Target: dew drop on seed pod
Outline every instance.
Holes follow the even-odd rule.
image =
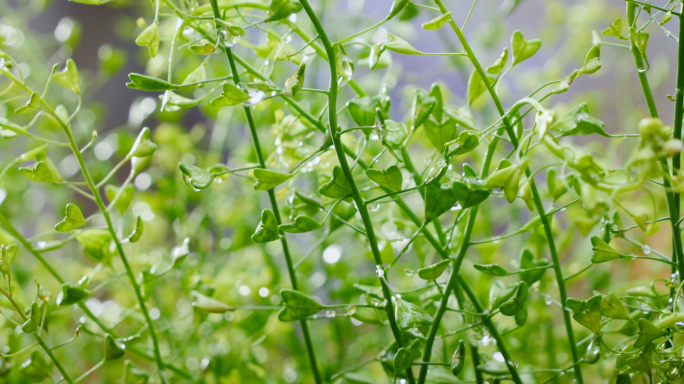
[[[647,255],[650,254],[651,254],[652,250],[651,250],[650,246],[646,245],[642,245],[642,247],[641,248],[643,253]]]
[[[336,316],[336,312],[333,310],[327,310],[325,314],[326,317],[329,318],[334,318]]]
[[[380,204],[378,203],[373,203],[368,206],[368,207],[371,212],[375,212],[379,210],[380,206]]]

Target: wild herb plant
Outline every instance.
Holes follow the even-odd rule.
[[[121,19],[119,31],[144,49],[146,73],[130,73],[127,87],[157,97],[134,100],[128,127],[101,127],[104,107],[94,100],[97,90],[121,85],[107,81],[124,67],[128,54],[109,45],[100,48],[98,72],[80,70],[70,56],[80,40],[80,25],[68,19],[49,44],[25,26],[46,4],[33,1],[13,9],[1,0],[0,57],[0,146],[0,261],[3,325],[0,375],[9,382],[241,383],[246,382],[422,383],[682,382],[682,276],[684,269],[679,195],[684,189],[681,167],[684,73],[680,0],[659,6],[639,1],[607,1],[627,10],[599,33],[588,28],[571,40],[584,60],[575,64],[569,47],[559,57],[573,69],[549,80],[538,74],[530,80],[519,70],[541,54],[542,40],[516,30],[487,54],[466,34],[473,11],[490,3],[449,9],[442,0],[389,0],[386,17],[359,22],[345,17],[336,2],[299,0],[231,1],[159,0],[134,5],[122,0],[110,5],[129,6],[139,20]],[[621,109],[624,119],[609,128],[597,117],[607,102],[583,93],[573,101],[574,84],[612,70],[620,82],[638,81],[644,99]],[[468,83],[464,95],[453,95],[442,81],[428,88],[395,86],[401,73],[392,63],[402,56],[444,56]],[[658,101],[648,79],[668,79],[658,57],[647,50],[650,34],[663,34],[678,53],[673,96]],[[413,24],[443,37],[447,50],[433,53],[401,37]],[[184,125],[195,108],[213,125]],[[517,95],[506,83],[517,75],[530,91]],[[658,109],[675,110],[672,126],[659,119]],[[77,0],[82,4],[103,5],[108,0]],[[505,2],[510,13],[522,2]],[[610,50],[611,63],[600,56]]]

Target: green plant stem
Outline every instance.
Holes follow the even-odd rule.
[[[345,177],[349,182],[352,192],[352,196],[364,224],[376,266],[380,272],[385,270],[382,266],[382,260],[373,227],[368,210],[355,182],[344,151],[337,124],[337,105],[338,85],[334,49],[320,21],[307,0],[299,0],[318,34],[325,49],[330,69],[330,84],[328,96],[328,105],[330,133],[341,168]],[[398,347],[403,347],[402,336],[394,315],[393,298],[388,286],[381,281],[381,286],[386,303],[385,310],[387,314],[392,332]],[[409,384],[415,383],[412,370],[408,368],[406,373]]]
[[[322,384],[321,377],[318,368],[308,325],[307,320],[301,320],[300,323],[310,365],[316,384]],[[266,168],[263,154],[253,118],[249,107],[243,105],[245,116],[249,126],[258,161],[261,168]],[[294,290],[298,290],[298,286],[295,272],[286,237],[282,232],[280,238],[292,287]],[[231,48],[225,47],[225,53],[228,60],[235,84],[239,85],[240,81],[239,74],[233,57]],[[282,221],[274,189],[267,190],[272,209],[278,225],[282,224]],[[215,19],[221,19],[221,17],[217,0],[210,0]]]
[[[37,332],[33,332],[34,337],[48,355],[62,375],[64,380],[71,384],[75,383],[74,382],[67,373],[65,369],[62,367],[61,363],[57,360],[49,346],[45,342],[41,336]],[[25,323],[29,319],[24,313],[23,309],[21,309],[14,299],[12,295],[8,292],[1,288],[0,287],[0,292],[11,302],[15,309]]]
[[[504,127],[514,148],[518,148],[518,139],[507,117],[505,117],[505,111],[499,98],[493,86],[487,80],[487,75],[469,45],[463,33],[452,19],[449,23],[454,32],[459,40],[478,74],[483,80],[487,87],[489,93],[496,106],[497,110],[503,119]],[[543,224],[553,263],[560,296],[562,304],[567,298],[567,294],[564,277],[563,277],[550,223],[545,213],[540,197],[533,179],[530,178],[531,173],[528,167],[524,170],[530,180],[530,184],[533,194],[534,203]],[[578,363],[580,359],[575,342],[574,332],[572,326],[572,321],[568,311],[563,310],[563,317],[573,360],[573,362]],[[575,378],[578,384],[583,384],[583,378],[580,368],[575,369]],[[442,0],[433,0],[443,14],[449,12],[442,3]],[[506,357],[504,360],[509,361]]]
[[[679,275],[684,277],[684,249],[682,245],[682,240],[681,231],[677,223],[679,215],[677,205],[677,201],[671,187],[669,165],[666,157],[662,157],[660,161],[663,174],[663,182],[669,214],[672,234],[673,250],[673,259],[677,264]],[[644,67],[642,56],[633,39],[630,36],[630,45],[641,87],[649,112],[650,118],[658,118],[658,113],[646,73]],[[627,15],[628,25],[633,25],[636,20],[636,4],[633,1],[627,2]],[[684,79],[680,79],[679,69],[682,64],[681,61],[678,65],[678,74],[677,83],[684,82]],[[679,123],[681,136],[681,118]],[[680,50],[679,55],[683,55]],[[679,113],[682,114],[681,107]]]
[[[14,227],[0,212],[0,225],[26,249],[30,253],[37,259],[60,284],[66,283],[66,281],[43,256],[42,254],[34,250],[30,242],[14,228]],[[76,303],[82,311],[105,332],[110,334],[115,338],[122,338],[114,330],[104,324],[98,317],[94,315],[82,301]],[[151,361],[155,361],[155,356],[151,355],[134,345],[130,345],[126,348]],[[186,378],[191,378],[190,374],[176,367],[171,364],[165,363],[165,367]]]

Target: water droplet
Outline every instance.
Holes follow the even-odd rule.
[[[328,318],[334,318],[336,316],[336,312],[333,310],[328,310],[325,312],[325,316]]]
[[[379,265],[377,265],[376,268],[376,276],[380,278],[382,278],[384,277],[385,273],[381,266]]]
[[[559,211],[563,212],[567,209],[564,207]]]
[[[412,270],[407,268],[408,269],[404,269],[404,274],[405,272],[406,276],[412,276],[416,273]]]
[[[451,209],[453,211],[461,210],[462,208],[462,207],[460,203],[456,203]]]
[[[643,253],[647,255],[650,254],[651,254],[652,250],[651,250],[650,246],[646,245],[642,245],[642,247],[641,248]]]
[[[368,207],[371,212],[375,212],[379,210],[380,206],[380,204],[378,203],[373,203],[368,206]]]

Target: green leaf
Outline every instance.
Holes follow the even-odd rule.
[[[151,141],[151,132],[148,127],[144,127],[140,132],[130,151],[129,152],[129,156],[138,157],[146,157],[152,155],[156,151],[157,147],[155,143]]]
[[[266,169],[258,168],[254,170],[254,175],[257,179],[254,185],[254,190],[269,190],[286,181],[293,176],[290,174],[285,174],[270,170]]]
[[[639,348],[644,346],[649,343],[657,339],[668,335],[667,331],[661,329],[645,318],[638,319],[638,335],[634,345],[635,348]]]
[[[192,291],[191,295],[193,299],[192,304],[193,309],[200,312],[207,313],[224,313],[229,311],[233,311],[236,309],[232,306],[230,306],[222,302],[207,296],[197,291]]]
[[[513,175],[515,173],[517,166],[513,166],[508,159],[502,159],[499,164],[495,171],[486,178],[484,185],[485,188],[491,189],[498,188],[502,188]]]
[[[26,104],[16,109],[15,112],[17,114],[26,114],[38,110],[40,107],[41,98],[40,95],[34,92],[30,97]]]
[[[215,176],[210,172],[202,168],[187,164],[183,163],[179,163],[179,167],[183,175],[183,179],[185,184],[195,191],[203,190],[207,188],[214,182]]]
[[[621,301],[614,293],[610,292],[609,295],[603,295],[601,303],[601,314],[605,317],[616,319],[625,320],[630,320],[630,312],[626,309]]]
[[[223,91],[220,96],[211,100],[210,104],[213,106],[232,106],[240,104],[245,102],[250,99],[250,95],[235,85],[228,82],[225,82],[222,87]]]
[[[76,205],[69,203],[66,207],[66,214],[64,219],[60,222],[55,225],[55,230],[59,232],[67,232],[78,228],[85,224],[85,220],[80,210]]]
[[[468,84],[468,89],[467,93],[468,97],[468,104],[471,105],[475,102],[477,98],[481,96],[487,90],[487,86],[480,75],[477,71],[473,71],[469,79]],[[493,84],[495,79],[488,75],[487,80],[489,84]]]
[[[626,359],[626,362],[629,367],[637,371],[649,374],[651,374],[652,370],[654,366],[654,353],[652,344],[646,344],[642,351]]]
[[[319,188],[319,192],[321,195],[336,199],[343,198],[351,194],[351,187],[348,181],[344,175],[342,169],[338,166],[333,167],[333,174],[331,179],[326,183],[322,184]]]
[[[416,327],[420,325],[431,325],[434,320],[432,316],[416,305],[398,297],[394,297],[395,305],[395,316],[398,326],[402,329],[407,329]]]
[[[53,76],[54,81],[59,85],[65,88],[70,90],[79,95],[81,94],[79,83],[79,75],[77,67],[73,59],[69,58],[66,63],[66,68],[60,72],[56,72]]]
[[[497,264],[473,264],[474,268],[483,273],[494,276],[507,276],[511,274],[506,269],[501,266]]]
[[[415,129],[421,126],[429,117],[437,103],[437,99],[426,91],[422,89],[417,89],[413,100],[412,109],[411,116],[412,114],[414,129]]]
[[[383,55],[385,48],[382,41],[371,46],[370,50],[369,57],[367,58],[370,70],[373,70],[377,68],[387,67],[387,66],[391,65],[391,58],[390,54]]]
[[[23,167],[19,168],[20,173],[25,177],[32,181],[50,184],[54,182],[52,173],[48,166],[42,161],[36,163],[33,167]]]
[[[149,374],[139,369],[134,365],[132,361],[126,360],[124,363],[124,384],[147,384],[149,381]]]
[[[626,256],[618,252],[607,244],[607,243],[597,236],[593,236],[591,239],[593,255],[592,253],[591,263],[601,263],[611,261],[624,257]]]
[[[146,91],[160,91],[173,90],[179,87],[178,86],[167,81],[157,78],[135,73],[130,73],[128,78],[132,81],[126,84],[127,88]]]
[[[418,276],[422,279],[426,280],[431,281],[438,279],[443,273],[451,262],[451,260],[447,259],[432,265],[422,268],[418,269]]]
[[[425,222],[428,223],[436,219],[444,213],[450,210],[457,202],[457,197],[450,185],[441,185],[431,184],[426,187],[425,200]]]
[[[566,92],[570,87],[570,86],[575,79],[580,76],[579,70],[573,70],[570,74],[566,75],[550,92],[552,94],[560,94]]]
[[[466,346],[465,341],[462,339],[460,339],[457,347],[452,357],[451,364],[451,371],[454,376],[458,376],[463,370],[465,366],[466,352]]]
[[[514,295],[518,288],[518,284],[514,283],[506,285],[500,280],[494,280],[489,293],[489,301],[491,310],[496,310],[499,306],[507,301]]]
[[[436,102],[431,112],[436,121],[441,122],[443,118],[444,110],[444,106],[443,97],[440,85],[436,83],[433,83],[430,90],[430,96],[434,98],[435,102]]]
[[[382,43],[384,48],[391,51],[401,54],[408,55],[419,55],[422,53],[412,46],[406,41],[390,33],[387,33],[386,40]]]
[[[140,46],[144,46],[148,47],[149,55],[154,58],[157,54],[159,49],[160,40],[158,24],[156,21],[150,25],[142,31],[140,35],[136,38],[135,43]]]
[[[529,249],[525,248],[521,253],[520,262],[520,268],[524,270],[524,269],[528,269],[546,266],[548,265],[548,261],[543,259],[539,260],[535,260],[532,253]],[[521,272],[520,275],[521,280],[526,282],[528,286],[530,286],[542,278],[546,270],[547,269],[537,269]]]
[[[412,352],[410,347],[405,347],[399,348],[395,354],[393,363],[394,371],[397,372],[401,372],[411,367],[413,360]]]
[[[582,103],[574,107],[559,117],[554,124],[550,126],[550,129],[560,132],[565,136],[577,135],[598,134],[604,136],[609,136],[604,129],[604,123],[590,115],[588,111],[588,106],[584,101]]]
[[[128,241],[131,243],[135,243],[140,240],[141,236],[142,236],[143,232],[144,225],[141,216],[137,216],[136,221],[136,225],[130,236],[128,237]]]
[[[385,20],[390,20],[403,11],[410,2],[410,0],[394,0],[389,14],[388,15]]]
[[[292,13],[297,13],[302,10],[302,5],[298,1],[286,0],[272,0],[269,7],[267,17],[263,22],[268,22],[277,21],[289,17]]]
[[[449,169],[449,165],[444,157],[440,157],[436,163],[431,167],[426,176],[423,182],[424,185],[434,184],[439,182]]]
[[[292,223],[279,225],[278,229],[281,231],[291,233],[304,233],[316,230],[322,227],[323,224],[308,216],[303,216],[301,215],[296,217]]]
[[[504,47],[503,51],[501,55],[492,65],[487,68],[487,72],[491,74],[497,74],[501,73],[501,72],[507,63],[508,59],[509,53],[508,47]]]
[[[600,53],[600,45],[594,45],[586,55],[583,67],[579,70],[579,74],[593,74],[601,68]]]
[[[646,59],[647,55],[646,51],[649,39],[649,33],[642,31],[637,31],[634,27],[630,27],[630,37],[640,52],[644,59]]]
[[[514,66],[531,57],[538,51],[541,45],[541,40],[537,39],[533,39],[529,40],[525,39],[522,33],[517,29],[513,34],[511,40],[511,44],[513,55],[513,61],[512,65]]]
[[[592,331],[596,335],[600,334],[601,330],[601,326],[602,316],[600,311],[601,307],[600,301],[597,301],[589,306],[581,312],[574,311],[573,318],[580,324]]]
[[[500,309],[501,313],[506,316],[514,316],[521,311],[525,309],[526,303],[528,296],[528,288],[527,284],[522,280],[518,285],[516,293],[512,300],[501,304]]]
[[[92,294],[91,292],[76,285],[65,283],[62,285],[61,290],[56,299],[56,304],[59,306],[68,306],[74,304],[91,296]]]
[[[455,120],[449,118],[439,123],[430,118],[424,121],[423,126],[427,137],[438,151],[443,151],[447,143],[456,140],[458,136],[457,129],[458,125]]]
[[[489,189],[479,188],[474,188],[470,187],[465,182],[457,181],[452,184],[452,188],[456,197],[456,198],[461,205],[462,209],[470,208],[479,204],[486,200],[490,196],[491,192]]]
[[[395,191],[399,191],[402,187],[403,177],[401,172],[398,167],[393,165],[388,168],[384,171],[375,169],[366,169],[365,173],[369,178],[371,180],[383,187],[391,189]]]
[[[283,90],[283,95],[288,97],[292,97],[296,95],[302,88],[304,83],[305,77],[306,63],[302,63],[288,78],[285,83]]]
[[[321,311],[324,307],[314,299],[298,291],[287,289],[283,289],[279,292],[283,301],[284,308],[279,311],[278,315],[278,319],[284,322],[288,322],[305,319]]]
[[[622,36],[622,20],[618,17],[611,25],[611,26],[606,29],[602,31],[602,34],[606,36],[613,36],[623,40],[627,39]]]
[[[422,25],[422,28],[426,30],[437,30],[441,28],[448,22],[451,20],[451,12],[448,12],[432,19]]]
[[[383,125],[381,127],[381,139],[384,146],[387,147],[398,161],[403,162],[403,158],[401,150],[408,135],[408,132],[405,125],[402,123],[395,122],[391,120],[385,120]]]
[[[22,363],[18,370],[25,376],[30,379],[42,381],[50,375],[50,364],[46,360],[43,355],[38,349],[34,349],[31,354],[30,358],[23,363]]]
[[[375,123],[376,109],[380,108],[385,115],[389,111],[390,105],[390,100],[388,96],[378,95],[371,98],[367,96],[354,98],[347,103],[347,109],[352,119],[356,124],[358,126],[362,127],[373,126]]]
[[[118,359],[124,356],[125,352],[125,345],[118,342],[109,334],[106,334],[104,342],[104,361],[114,360]]]
[[[135,188],[130,184],[126,186],[121,194],[113,206],[122,214],[129,208],[135,196]],[[116,196],[119,192],[120,188],[113,185],[105,185],[105,195],[109,202],[113,201]]]
[[[198,83],[202,82],[207,80],[206,67],[205,63],[202,63],[186,77],[182,84],[184,86],[189,84]],[[198,84],[197,87],[199,88],[203,87],[204,84]]]
[[[111,235],[109,231],[104,229],[88,229],[81,232],[76,235],[76,240],[83,246],[85,255],[92,260],[96,262],[102,262],[106,264],[108,263],[110,254],[109,250],[109,246],[111,242]]]
[[[264,243],[277,240],[280,236],[277,221],[273,212],[268,209],[263,209],[262,214],[261,221],[257,227],[255,232],[250,238],[256,243]]]
[[[475,134],[471,132],[467,131],[462,131],[459,135],[457,139],[451,142],[445,144],[448,151],[446,157],[450,159],[455,156],[462,155],[471,152],[477,148],[480,144],[479,137]]]
[[[192,99],[181,96],[171,91],[166,91],[164,94],[160,95],[160,99],[162,99],[162,107],[160,107],[160,111],[167,112],[173,112],[178,111],[182,109],[189,109],[193,108],[203,101],[203,99]]]
[[[190,49],[194,52],[202,55],[206,55],[214,53],[216,51],[216,47],[212,44],[208,43],[203,43],[205,44],[196,44],[191,46]]]

